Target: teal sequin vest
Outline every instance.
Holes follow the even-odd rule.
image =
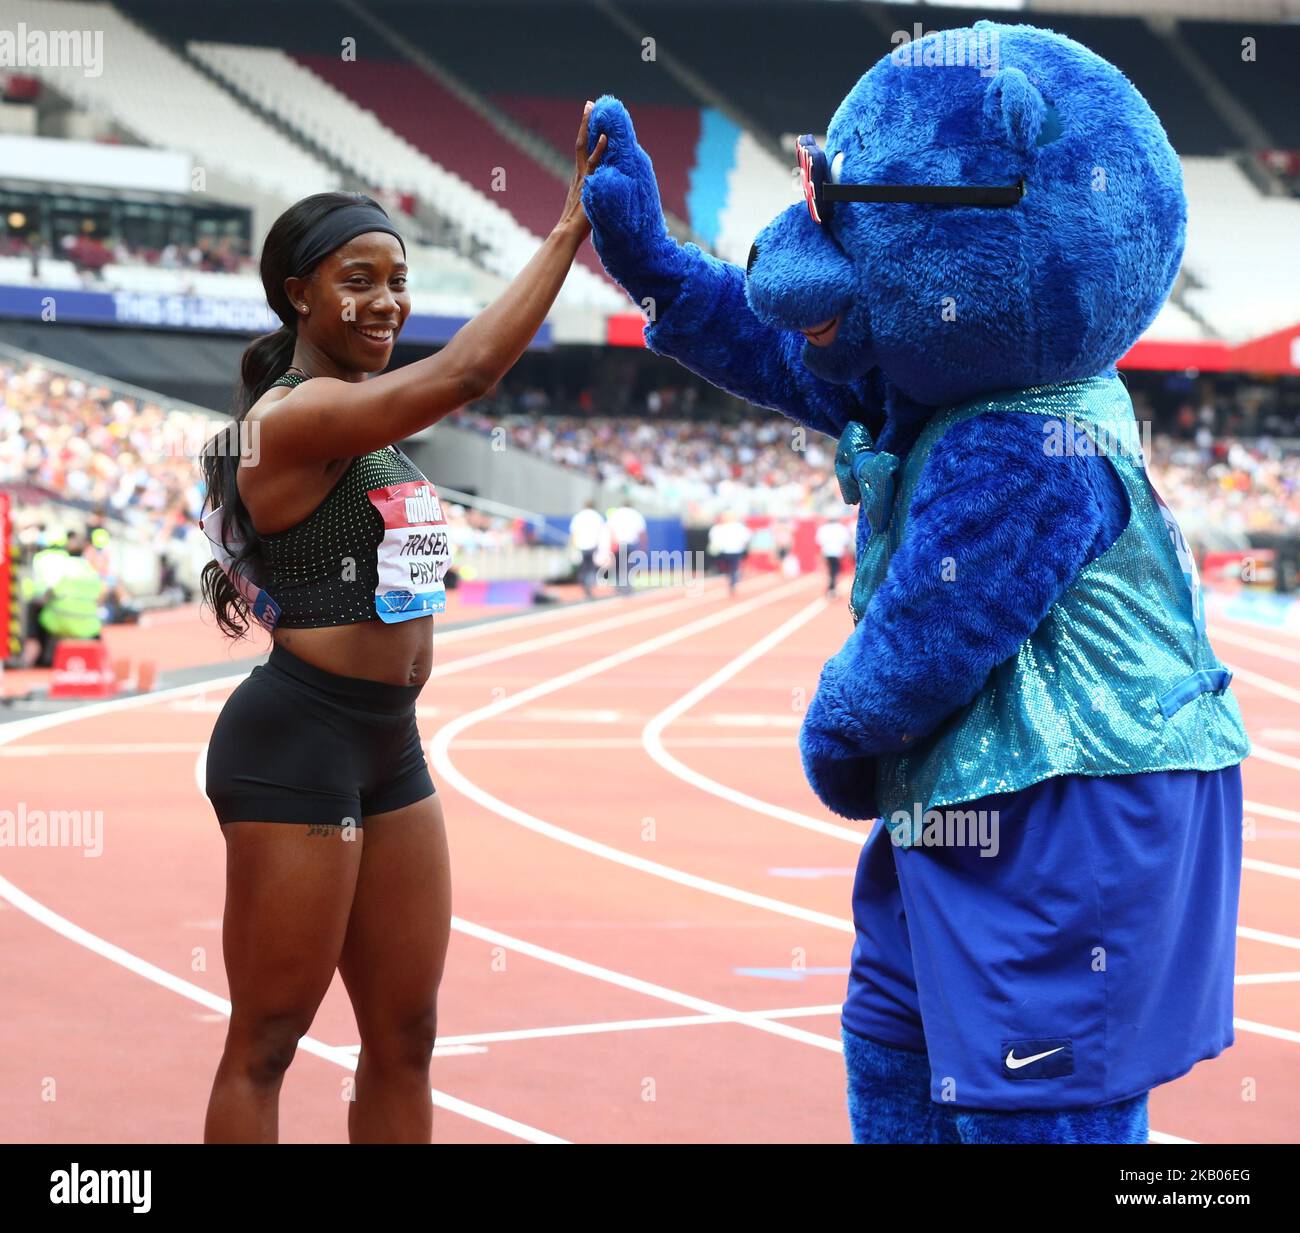
[[[840,439],[835,465],[846,501],[862,500],[871,533],[858,563],[850,605],[855,622],[863,617],[905,532],[912,494],[929,455],[953,425],[981,414],[1016,412],[1044,417],[1044,450],[1068,453],[1090,448],[1108,459],[1124,487],[1132,514],[1114,544],[1083,568],[1018,652],[994,669],[978,695],[909,750],[877,759],[878,803],[898,845],[910,847],[924,811],[1024,788],[1053,776],[1072,774],[1100,776],[1180,769],[1214,770],[1238,763],[1250,752],[1238,705],[1227,687],[1231,676],[1217,658],[1206,635],[1200,587],[1193,558],[1173,518],[1147,479],[1136,423],[1126,389],[1118,378],[1093,378],[973,401],[935,414],[903,462],[875,451],[864,425],[850,424]]]

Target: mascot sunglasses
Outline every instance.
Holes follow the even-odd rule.
[[[840,184],[830,178],[826,156],[812,135],[804,134],[797,139],[797,150],[803,191],[812,219],[820,225],[830,220],[835,202],[918,203],[1004,207],[1015,205],[1023,198],[1025,190],[1023,178],[1013,185],[997,186],[880,185]]]

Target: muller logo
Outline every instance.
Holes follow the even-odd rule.
[[[421,484],[413,496],[409,496],[404,499],[405,514],[408,524],[444,521],[439,500],[431,486]]]

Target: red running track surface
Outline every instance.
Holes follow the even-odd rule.
[[[734,600],[715,585],[538,613],[436,636],[437,669],[421,699],[420,721],[446,811],[452,850],[455,922],[439,1009],[440,1043],[434,1059],[435,1141],[848,1141],[837,1019],[852,939],[848,908],[857,848],[866,831],[828,816],[803,781],[795,737],[822,663],[850,630],[843,603],[825,604],[816,579],[746,581]],[[225,847],[197,777],[215,714],[237,678],[0,726],[0,808],[103,811],[102,853],[73,848],[0,848],[0,1141],[196,1141],[224,1036],[226,987],[220,949]],[[1230,665],[1257,752],[1244,768],[1252,831],[1243,878],[1236,1047],[1153,1093],[1151,1122],[1157,1134],[1203,1141],[1294,1141],[1300,1128],[1293,1081],[1300,1058],[1300,845],[1300,689],[1296,636],[1219,621],[1216,645]],[[355,1059],[356,1024],[337,976],[284,1083],[280,1129],[284,1141],[345,1141],[344,1085]]]

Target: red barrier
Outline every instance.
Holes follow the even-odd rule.
[[[49,698],[104,698],[113,696],[117,689],[117,678],[105,643],[97,640],[77,640],[63,639],[56,642],[53,674],[49,690]]]
[[[1206,585],[1216,589],[1231,590],[1244,586],[1270,590],[1274,588],[1276,577],[1276,551],[1271,548],[1257,548],[1244,551],[1218,552],[1207,552],[1200,566],[1201,578]]]
[[[786,520],[789,537],[789,550],[798,562],[802,573],[824,570],[824,559],[817,542],[817,531],[826,519],[807,515],[799,515]],[[754,534],[745,568],[758,572],[773,570],[780,566],[770,532],[775,519],[768,515],[751,515],[743,519]],[[853,558],[853,543],[852,538],[844,560],[851,569]],[[846,518],[854,511],[846,509]]]

